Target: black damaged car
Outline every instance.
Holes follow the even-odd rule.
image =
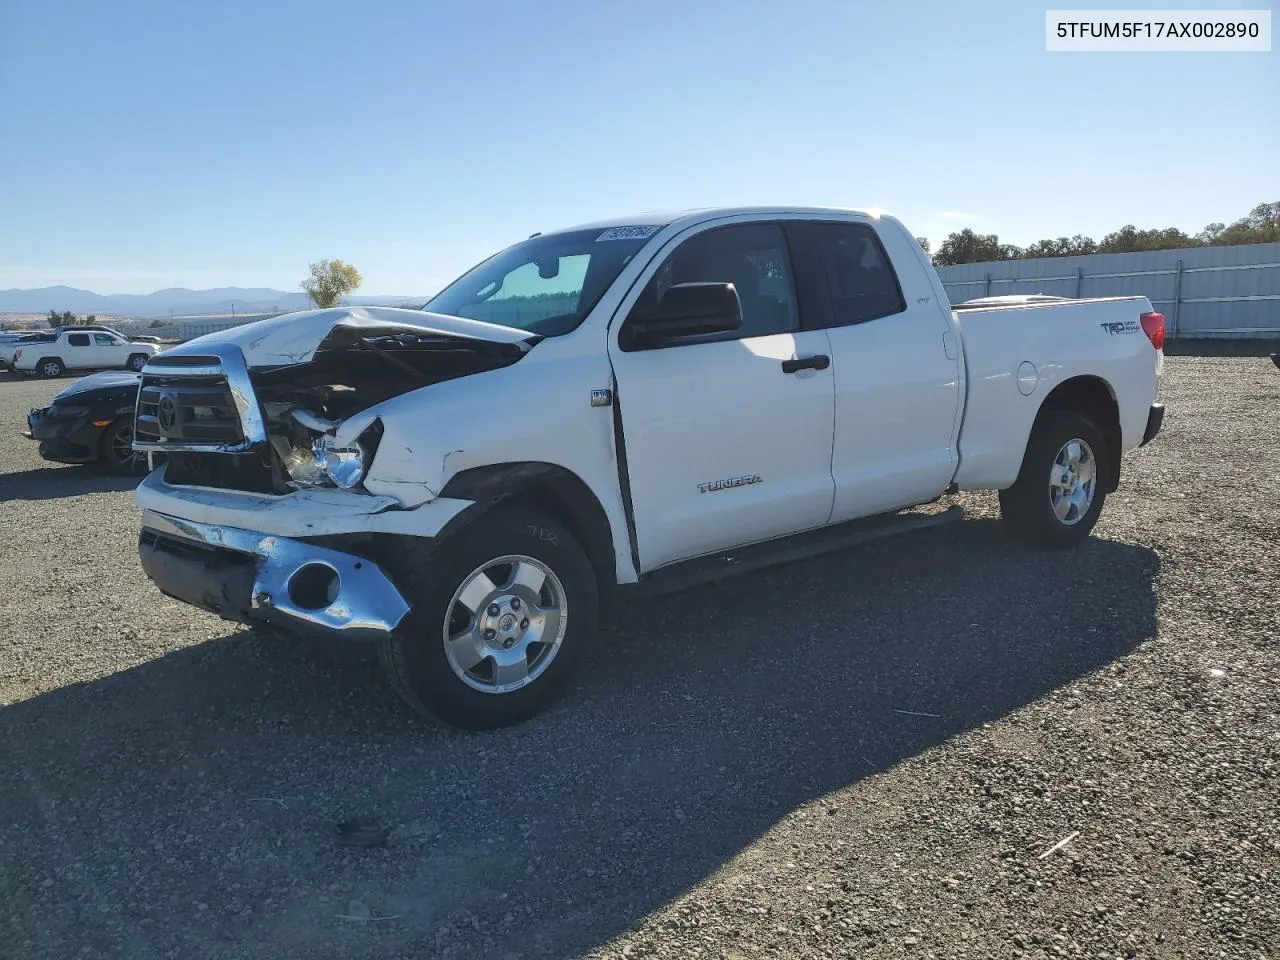
[[[114,472],[126,474],[143,472],[147,458],[132,449],[134,411],[140,375],[129,371],[106,371],[81,378],[56,395],[49,406],[31,410],[28,416],[28,429],[24,435],[39,442],[39,453],[46,460],[64,463],[100,463]]]

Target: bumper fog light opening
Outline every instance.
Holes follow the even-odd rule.
[[[287,586],[288,596],[293,604],[304,610],[320,610],[331,606],[336,600],[341,588],[341,579],[337,571],[328,564],[320,562],[308,562],[299,567],[289,578]]]

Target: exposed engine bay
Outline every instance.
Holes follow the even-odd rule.
[[[376,417],[357,439],[339,443],[334,437],[345,420],[391,398],[433,384],[507,366],[519,360],[541,338],[533,334],[519,342],[499,342],[451,334],[393,327],[335,325],[306,362],[249,371],[250,380],[266,427],[267,443],[242,454],[184,452],[171,455],[165,478],[169,483],[219,487],[266,493],[285,493],[297,489],[321,487],[358,488],[374,457],[384,428]]]

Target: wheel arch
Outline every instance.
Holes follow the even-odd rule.
[[[1107,460],[1110,468],[1104,489],[1110,493],[1118,488],[1121,470],[1122,438],[1118,400],[1110,383],[1097,375],[1080,375],[1065,380],[1058,384],[1047,394],[1038,411],[1031,430],[1033,434],[1047,412],[1057,410],[1078,411],[1088,416],[1097,426],[1102,433],[1107,446]]]
[[[452,519],[439,534],[441,539],[499,504],[518,506],[544,514],[563,524],[581,545],[596,571],[602,603],[612,594],[617,582],[614,535],[605,509],[587,483],[567,468],[549,463],[534,461],[523,461],[479,466],[466,469],[452,476],[441,492],[440,497],[473,500],[474,504]]]

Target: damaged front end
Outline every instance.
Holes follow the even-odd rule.
[[[519,360],[540,338],[522,331],[402,310],[347,311],[310,350],[298,351],[298,331],[289,331],[286,343],[278,330],[256,339],[193,344],[154,356],[146,367],[138,394],[134,445],[139,451],[167,453],[166,483],[276,494],[311,488],[358,489],[375,459],[383,427],[379,418],[360,415],[388,399],[439,382],[505,367]],[[435,321],[431,326],[386,320],[385,314],[406,314]],[[279,319],[316,318],[313,312]],[[440,328],[446,324],[464,328],[462,332]]]
[[[135,414],[135,449],[166,454],[166,464],[141,483],[136,498],[144,512],[139,548],[143,569],[164,593],[236,621],[364,639],[389,636],[409,609],[398,588],[367,550],[335,544],[334,535],[365,541],[380,534],[434,535],[466,502],[437,499],[425,506],[370,492],[363,486],[375,464],[384,427],[376,408],[386,400],[443,381],[515,364],[540,339],[523,331],[409,311],[369,309],[312,312],[276,318],[196,341],[152,358],[142,373]]]

